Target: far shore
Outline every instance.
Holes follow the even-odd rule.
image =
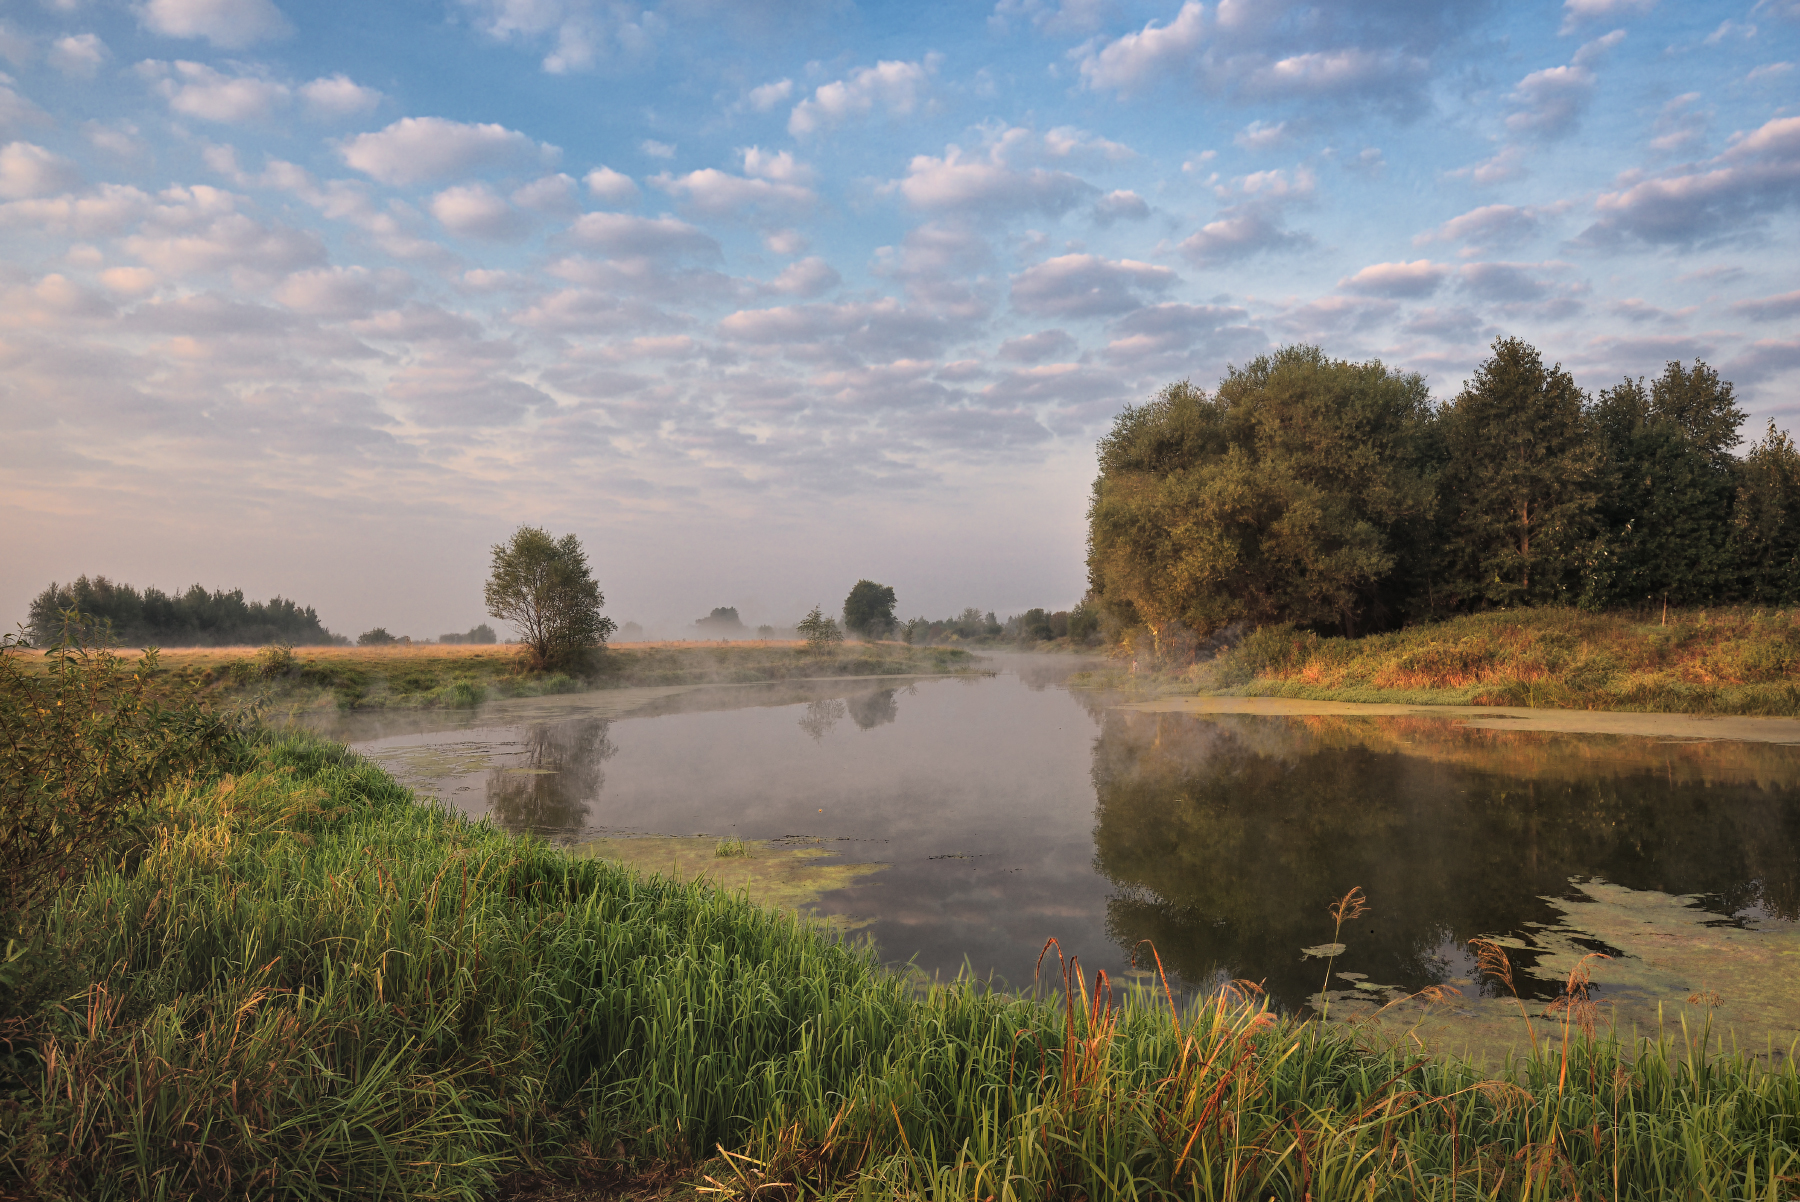
[[[1800,718],[1485,706],[1345,702],[1280,697],[1204,696],[1188,695],[1121,704],[1118,708],[1151,713],[1230,714],[1298,717],[1305,716],[1420,717],[1439,718],[1465,726],[1495,730],[1624,735],[1679,740],[1713,739],[1800,745]]]

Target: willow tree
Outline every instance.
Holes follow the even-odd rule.
[[[1408,552],[1431,509],[1428,396],[1420,376],[1392,371],[1378,362],[1331,361],[1317,347],[1288,347],[1228,373],[1212,397],[1185,381],[1168,387],[1150,403],[1125,409],[1100,445],[1100,467],[1089,510],[1089,581],[1096,599],[1119,623],[1147,625],[1161,653],[1166,628],[1177,621],[1203,635],[1234,620],[1330,625],[1351,633],[1394,612],[1402,578],[1416,570]]]
[[[1441,417],[1445,459],[1443,471],[1442,582],[1453,605],[1522,605],[1573,600],[1595,547],[1602,449],[1584,394],[1560,364],[1548,368],[1535,348],[1516,338],[1501,338]]]

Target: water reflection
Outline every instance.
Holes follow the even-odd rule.
[[[1295,1007],[1321,986],[1317,963],[1303,963],[1298,950],[1328,938],[1327,905],[1353,885],[1363,886],[1375,910],[1344,937],[1351,950],[1338,966],[1413,989],[1469,971],[1463,943],[1474,935],[1520,932],[1554,917],[1542,897],[1567,895],[1571,878],[1600,878],[1636,889],[1703,895],[1722,915],[1748,910],[1785,918],[1800,916],[1800,814],[1795,810],[1795,752],[1785,747],[1469,730],[1437,719],[1278,719],[1113,712],[1107,716],[1093,755],[1096,866],[1119,890],[1107,903],[1107,928],[1123,949],[1147,938],[1190,985],[1204,987],[1228,977],[1260,978],[1279,1003]]]
[[[586,826],[592,802],[599,797],[605,780],[603,765],[618,752],[610,736],[611,721],[600,719],[534,724],[523,729],[520,749],[487,771],[485,804],[495,821],[506,829],[553,838],[572,835]]]

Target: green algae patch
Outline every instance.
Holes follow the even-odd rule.
[[[1334,974],[1347,986],[1314,996],[1314,1006],[1330,1005],[1330,1015],[1386,1039],[1421,1044],[1434,1051],[1466,1055],[1493,1067],[1541,1048],[1558,1047],[1587,1028],[1631,1047],[1644,1037],[1714,1054],[1736,1052],[1773,1060],[1791,1056],[1800,1044],[1800,923],[1751,919],[1733,920],[1705,910],[1701,898],[1629,889],[1598,880],[1575,884],[1570,897],[1548,899],[1561,919],[1513,937],[1495,937],[1492,942],[1508,954],[1520,998],[1494,977],[1448,976],[1438,989],[1415,994],[1353,978],[1360,974]],[[1586,1005],[1569,982],[1586,976]]]
[[[619,863],[638,871],[680,882],[703,880],[729,892],[745,894],[750,901],[772,909],[798,913],[824,922],[844,933],[867,927],[870,920],[823,912],[818,907],[823,894],[847,887],[887,866],[879,863],[845,863],[815,840],[733,841],[730,855],[719,855],[720,842],[712,836],[646,836],[599,839],[572,845],[571,852]]]

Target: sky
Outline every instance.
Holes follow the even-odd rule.
[[[87,573],[175,591],[194,583],[310,603],[332,629],[432,636],[479,622],[490,548],[523,523],[581,537],[614,617],[670,632],[724,604],[752,623],[787,624],[866,577],[896,587],[901,616],[1069,607],[1084,590],[1084,517],[1097,441],[1120,410],[1183,378],[1210,389],[1231,365],[1296,342],[1417,372],[1447,401],[1501,336],[1525,337],[1590,390],[1700,356],[1736,384],[1751,437],[1800,418],[1800,0],[1306,3],[1283,0],[1019,0],[855,4],[845,0],[308,0],[0,0],[0,621],[11,627],[45,585]]]

